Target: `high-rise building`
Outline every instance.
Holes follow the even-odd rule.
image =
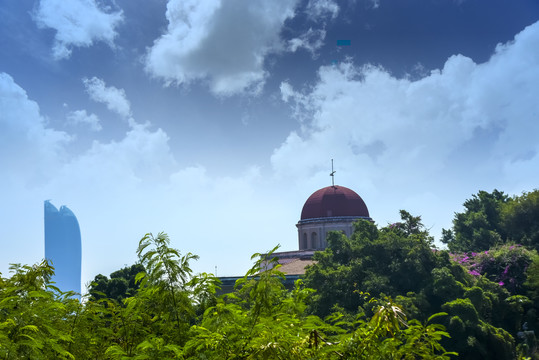
[[[61,206],[59,210],[47,200],[44,204],[45,249],[45,258],[52,262],[55,269],[55,274],[52,280],[56,282],[56,286],[62,291],[70,291],[81,292],[81,258],[82,256],[81,235],[78,221],[73,212],[67,206]]]

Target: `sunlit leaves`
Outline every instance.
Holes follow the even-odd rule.
[[[305,312],[314,292],[298,280],[292,290],[285,290],[282,281],[285,277],[273,254],[277,247],[267,254],[255,254],[253,267],[237,283],[234,292],[220,297],[214,296],[220,282],[211,274],[193,275],[188,262],[196,257],[191,254],[181,255],[179,251],[170,248],[168,238],[164,233],[154,237],[149,233],[139,243],[138,256],[146,271],[134,276],[132,280],[140,283],[140,288],[119,302],[117,298],[102,297],[105,293],[80,301],[53,289],[48,282],[53,271],[47,263],[34,266],[15,266],[13,277],[0,279],[0,358],[9,359],[287,359],[396,358],[406,358],[406,353],[412,353],[419,358],[447,359],[439,340],[446,335],[440,325],[407,321],[400,307],[389,298],[371,301],[375,314],[369,321],[361,313],[356,320],[336,313],[324,320]]]

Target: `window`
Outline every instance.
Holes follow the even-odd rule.
[[[307,233],[305,233],[303,234],[302,249],[307,249],[308,247],[308,238]]]
[[[311,247],[312,249],[316,249],[318,247],[317,240],[317,234],[316,232],[312,232],[311,237]]]

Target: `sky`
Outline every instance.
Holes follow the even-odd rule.
[[[252,253],[268,251],[280,243],[282,251],[298,249],[296,224],[305,200],[317,189],[330,185],[331,158],[335,163],[335,183],[355,190],[367,204],[371,216],[380,227],[398,221],[400,208],[420,216],[435,238],[441,238],[441,229],[450,227],[455,212],[462,211],[462,203],[478,191],[498,189],[514,196],[539,187],[539,2],[532,0],[340,0],[202,0],[69,0],[0,0],[0,186],[2,197],[0,271],[7,277],[10,263],[34,264],[44,257],[43,201],[67,206],[77,215],[82,235],[82,280],[85,285],[99,273],[106,275],[136,261],[137,242],[147,233],[167,232],[174,248],[201,256],[192,266],[195,272],[210,272],[222,276],[242,275],[250,266]]]

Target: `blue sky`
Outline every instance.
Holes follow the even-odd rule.
[[[436,238],[451,224],[453,213],[462,209],[461,203],[479,190],[499,189],[513,195],[536,188],[539,175],[539,5],[536,1],[410,0],[197,1],[163,0],[141,1],[50,0],[28,1],[0,0],[0,150],[3,245],[0,255],[0,272],[7,274],[8,263],[35,263],[43,257],[43,201],[50,198],[55,206],[66,205],[78,216],[83,240],[83,283],[134,262],[137,242],[147,232],[167,231],[174,247],[201,255],[193,269],[223,275],[241,275],[249,266],[251,253],[265,251],[280,243],[283,251],[297,249],[296,223],[307,196],[330,183],[330,159],[335,159],[337,183],[353,189],[362,196],[379,226],[398,220],[399,208],[421,216]],[[337,40],[350,40],[350,46],[337,46]]]

